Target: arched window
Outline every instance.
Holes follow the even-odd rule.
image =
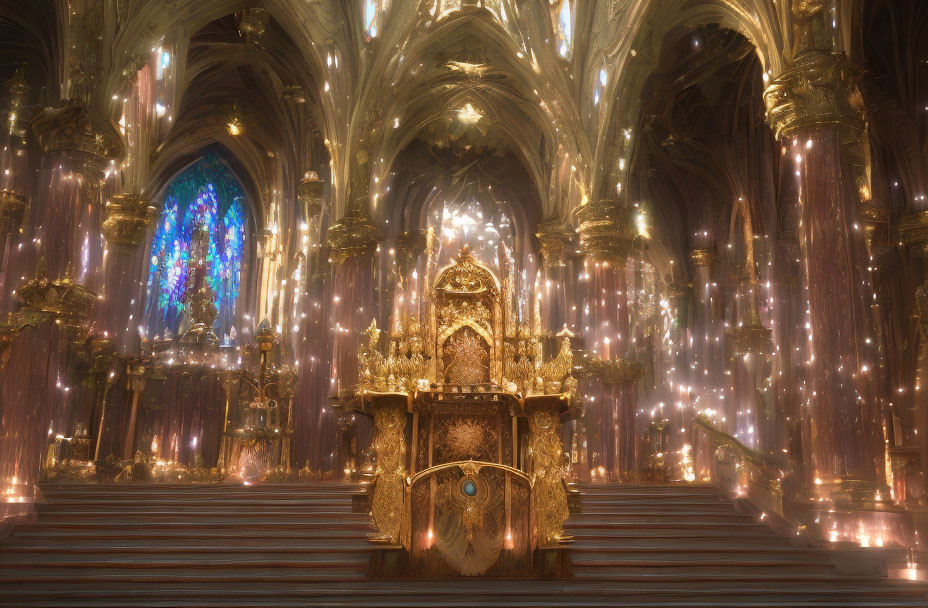
[[[244,196],[240,184],[221,161],[213,155],[209,155],[194,164],[173,180],[165,194],[164,205],[152,242],[147,288],[147,336],[168,338],[184,331],[191,325],[189,306],[191,296],[203,287],[208,287],[212,293],[217,313],[213,328],[224,344],[235,341],[235,308],[239,293],[245,238]]]
[[[573,37],[573,24],[574,20],[573,7],[573,0],[560,0],[555,6],[554,21],[558,55],[565,59],[569,59],[572,53]]]
[[[383,16],[387,8],[388,0],[362,0],[363,4],[363,19],[366,36],[370,39],[377,37]]]

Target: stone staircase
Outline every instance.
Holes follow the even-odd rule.
[[[574,584],[585,582],[607,584],[623,594],[629,586],[657,605],[830,606],[927,606],[926,586],[905,581],[843,576],[831,561],[827,551],[791,545],[789,538],[775,534],[758,515],[739,514],[732,499],[716,487],[684,485],[622,485],[582,485],[582,513],[572,514],[567,531],[575,538],[571,550]]]
[[[370,555],[367,516],[351,513],[353,485],[321,482],[307,485],[132,485],[128,486],[68,485],[42,487],[49,504],[41,505],[38,523],[17,526],[12,536],[0,542],[0,606],[561,606],[927,606],[925,586],[909,582],[841,576],[825,552],[791,546],[754,517],[737,514],[731,501],[716,489],[690,486],[583,486],[583,512],[573,515],[568,529],[575,539],[572,549],[574,578],[561,580],[477,580],[473,579],[378,581],[365,578]]]

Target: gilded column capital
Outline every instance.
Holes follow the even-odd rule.
[[[372,222],[369,218],[356,216],[346,216],[328,229],[328,243],[330,250],[330,259],[336,263],[341,263],[351,258],[373,254],[382,238],[381,231]]]
[[[90,330],[91,309],[96,298],[95,294],[79,284],[72,282],[67,271],[63,277],[53,280],[46,277],[44,259],[40,258],[33,279],[20,287],[17,291],[17,299],[20,305],[20,310],[11,316],[10,323],[20,326],[43,321],[52,318],[68,339],[79,341],[85,338]]]
[[[138,194],[118,194],[105,205],[105,219],[102,226],[104,236],[111,246],[128,250],[132,250],[145,240],[148,230],[157,217],[157,210],[146,197]]]
[[[12,190],[4,189],[0,191],[0,233],[12,233],[16,231],[21,227],[28,204],[28,199],[24,195]]]
[[[603,359],[587,357],[582,360],[579,366],[578,377],[593,378],[608,384],[636,384],[645,374],[645,370],[642,364],[637,361],[628,359]]]
[[[32,129],[44,153],[49,155],[62,154],[74,160],[79,165],[73,169],[83,174],[87,179],[101,181],[106,162],[124,157],[126,151],[123,139],[113,120],[99,118],[78,102],[72,100],[57,108],[48,108],[32,121]]]
[[[401,273],[404,277],[416,263],[418,257],[424,253],[426,246],[426,236],[422,229],[405,231],[399,234],[396,239],[396,259]]]
[[[862,101],[855,87],[861,70],[848,61],[843,53],[812,50],[799,55],[770,84],[764,92],[763,96],[767,110],[766,119],[774,131],[777,139],[789,138],[803,129],[830,126],[840,129],[848,139],[853,139],[864,127]]]
[[[23,118],[21,110],[22,102],[26,94],[30,89],[25,79],[25,64],[18,68],[12,77],[4,83],[4,86],[10,94],[10,113],[9,117],[10,123],[11,144],[15,146],[26,146],[26,140],[27,126]]]
[[[767,355],[771,354],[773,350],[772,341],[772,330],[762,325],[755,312],[750,322],[741,325],[732,329],[730,333],[734,354],[740,356],[750,354],[763,355]]]
[[[297,188],[297,198],[303,208],[306,220],[318,218],[321,214],[325,203],[325,200],[322,195],[325,183],[318,175],[315,171],[307,171],[299,182]]]
[[[574,247],[575,234],[562,220],[554,220],[539,225],[535,235],[539,242],[541,255],[547,267],[565,267],[567,257]]]
[[[898,242],[913,249],[915,253],[923,257],[928,257],[928,211],[905,213],[900,219],[896,229],[896,234]]]
[[[695,267],[701,267],[712,268],[719,258],[717,251],[713,248],[701,248],[690,251],[690,258]]]
[[[866,200],[861,200],[857,202],[857,211],[858,217],[865,228],[868,242],[871,247],[876,246],[884,246],[888,243],[889,235],[889,209],[880,201],[870,199]]]
[[[587,258],[600,262],[622,263],[630,256],[634,248],[634,233],[628,220],[628,210],[617,201],[604,199],[582,205],[577,214],[580,249]]]

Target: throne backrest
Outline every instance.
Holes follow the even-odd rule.
[[[497,384],[501,376],[501,347],[502,325],[499,281],[491,270],[473,258],[466,247],[451,263],[439,272],[434,283],[432,298],[432,320],[435,338],[434,377],[439,381],[451,384]]]

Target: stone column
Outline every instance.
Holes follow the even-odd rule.
[[[587,301],[589,328],[586,334],[586,350],[603,370],[635,368],[634,347],[629,334],[629,305],[626,261],[633,251],[634,237],[628,219],[628,211],[617,201],[602,200],[582,206],[578,214],[580,243],[585,260],[586,273],[590,282]],[[604,467],[610,477],[622,480],[634,479],[638,471],[635,417],[637,405],[637,383],[641,376],[637,374],[598,373],[598,379],[604,383],[599,403],[587,403],[596,410],[599,424],[602,462],[590,464]]]
[[[720,381],[723,371],[721,352],[719,319],[716,313],[718,309],[718,285],[713,283],[713,270],[719,256],[714,246],[690,250],[690,259],[695,269],[693,281],[694,307],[693,320],[689,332],[694,344],[691,354],[696,360],[696,366],[691,383],[701,389],[697,392],[703,396],[698,406],[700,410],[714,410],[720,413],[715,417],[720,421],[727,407],[726,400],[720,399],[723,388]]]
[[[28,200],[24,194],[10,189],[2,189],[0,193],[0,293],[8,294],[9,275],[11,260],[11,253],[17,245],[17,239],[28,205]],[[13,301],[9,300],[4,296],[0,301],[0,312],[7,312],[12,306]]]
[[[24,75],[25,68],[21,67],[5,85],[10,94],[10,110],[7,117],[9,126],[9,136],[0,150],[0,293],[6,293],[7,277],[11,253],[19,245],[19,233],[28,203],[29,185],[32,179],[29,170],[26,121],[22,117],[22,104],[24,96],[29,90]],[[3,299],[0,297],[0,312],[7,312],[3,307]]]
[[[393,320],[394,324],[401,323],[404,330],[407,319],[414,318],[418,320],[422,302],[422,286],[413,274],[417,269],[420,256],[425,252],[426,244],[426,236],[424,230],[409,230],[397,235],[395,249],[395,277],[387,286],[391,292],[389,300],[394,302],[393,310],[382,310],[383,317],[377,322],[386,327],[391,327],[391,331],[397,328],[388,324],[390,314],[396,313],[397,317]]]
[[[360,215],[349,215],[328,229],[329,255],[332,266],[330,329],[333,333],[332,364],[330,379],[330,394],[334,396],[348,393],[357,387],[359,379],[358,355],[364,332],[376,315],[375,264],[381,234],[368,218]],[[352,455],[357,465],[362,452],[369,448],[371,443],[371,430],[369,421],[356,419],[356,453]],[[345,468],[346,462],[334,462],[336,472]],[[323,422],[322,433],[335,429]],[[329,416],[330,423],[334,425],[335,421]]]
[[[761,405],[756,397],[761,383],[766,377],[764,371],[767,367],[772,349],[771,330],[762,325],[757,314],[753,313],[749,319],[731,330],[732,352],[732,369],[734,436],[746,446],[767,451],[772,449],[770,432],[773,420],[767,420],[767,412],[760,410]]]
[[[155,207],[150,204],[148,199],[138,194],[119,194],[105,204],[105,218],[102,227],[106,242],[104,277],[103,288],[97,302],[97,324],[105,333],[105,337],[115,344],[118,352],[122,354],[138,354],[140,347],[140,336],[139,327],[143,325],[142,315],[145,297],[144,280],[144,255],[140,252],[141,246],[146,242],[149,230],[157,216]]]
[[[321,245],[323,221],[328,204],[323,195],[325,184],[314,171],[308,171],[298,185],[297,191],[306,224],[304,250],[307,256],[301,301],[293,312],[299,315],[300,331],[295,346],[298,369],[298,390],[294,393],[292,465],[297,468],[308,467],[315,474],[333,463],[335,425],[329,402],[331,364],[332,332],[329,313],[332,303],[329,287],[331,266]],[[323,435],[323,427],[328,435]]]
[[[39,174],[37,192],[27,224],[34,238],[37,252],[46,258],[48,276],[69,278],[95,292],[99,291],[102,281],[102,228],[103,206],[101,187],[109,162],[125,156],[124,142],[112,121],[95,116],[84,106],[71,102],[57,108],[46,110],[32,122],[32,128],[44,154]]]
[[[559,219],[538,226],[538,230],[535,235],[538,240],[543,264],[542,282],[540,286],[543,297],[542,305],[543,311],[543,330],[554,333],[571,324],[572,318],[570,307],[576,303],[568,294],[568,285],[572,283],[569,279],[568,261],[575,246],[573,232]],[[577,316],[573,316],[574,322]]]
[[[926,488],[925,473],[928,469],[928,432],[923,431],[928,428],[928,279],[915,289],[915,300],[918,323],[916,334],[908,338],[918,343],[917,358],[913,390],[909,393],[911,406],[907,411],[900,407],[899,427],[894,429],[895,444],[891,448],[894,464],[902,464],[901,470],[894,470],[895,500],[902,502],[917,501]],[[909,247],[910,252],[928,267],[928,211],[906,213],[899,221],[897,232],[899,242]],[[918,454],[916,466],[909,466],[914,459],[905,457],[916,450]]]
[[[855,85],[858,72],[841,54],[811,49],[798,55],[764,92],[768,120],[782,146],[783,162],[792,168],[798,182],[797,195],[802,218],[800,233],[806,255],[810,331],[809,382],[803,398],[811,423],[811,446],[815,483],[824,491],[837,482],[858,480],[868,487],[883,483],[883,460],[880,437],[880,412],[872,378],[878,362],[875,330],[871,304],[873,296],[867,269],[865,232],[858,223],[857,208],[865,178],[861,105]]]

